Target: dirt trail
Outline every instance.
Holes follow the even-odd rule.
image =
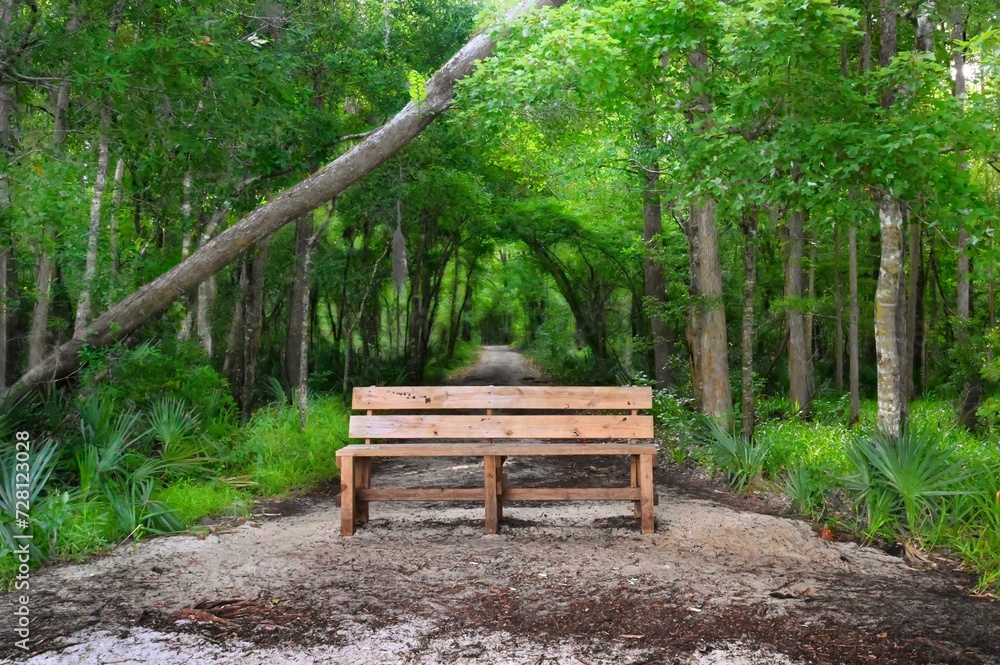
[[[351,538],[340,538],[335,485],[307,497],[263,504],[257,520],[203,539],[182,535],[127,546],[83,565],[52,567],[32,575],[33,663],[390,663],[543,664],[696,663],[700,664],[863,663],[1000,663],[1000,604],[966,596],[957,587],[969,581],[956,573],[912,570],[903,560],[872,549],[820,540],[806,523],[752,510],[754,503],[722,493],[694,473],[663,466],[657,471],[657,534],[641,536],[629,504],[576,502],[507,504],[500,535],[482,535],[482,507],[469,504],[374,503],[370,523]],[[627,462],[611,463],[605,458],[553,459],[544,463],[509,460],[508,473],[517,484],[620,484],[627,478]],[[481,483],[482,467],[473,459],[395,460],[377,465],[376,485],[442,486],[462,482],[471,487]],[[486,347],[479,363],[456,381],[476,385],[537,382],[540,374],[511,348]],[[0,654],[16,658],[10,613],[5,611],[0,636]],[[13,608],[14,597],[5,596],[0,604]]]

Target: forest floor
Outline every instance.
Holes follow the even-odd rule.
[[[578,502],[507,504],[500,534],[482,535],[482,505],[382,503],[372,505],[371,521],[352,538],[340,537],[336,483],[308,495],[259,503],[251,521],[216,525],[208,537],[177,536],[124,545],[83,565],[61,565],[34,572],[31,578],[31,651],[26,655],[13,647],[13,594],[1,597],[0,656],[31,663],[373,663],[562,664],[688,663],[692,664],[907,663],[1000,664],[1000,603],[967,595],[970,580],[942,561],[938,570],[917,570],[900,557],[852,543],[822,540],[807,523],[781,516],[781,503],[773,498],[739,498],[723,492],[697,471],[662,464],[655,475],[659,500],[656,534],[641,536],[630,504]],[[508,460],[511,484],[606,485],[627,483],[627,461],[613,464],[605,458]],[[374,474],[376,485],[442,486],[461,481],[470,487],[481,483],[481,464],[472,459],[409,459],[380,462]],[[541,378],[519,353],[503,347],[487,347],[478,363],[456,379],[456,383],[501,385],[539,382]]]

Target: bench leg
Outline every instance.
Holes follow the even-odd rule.
[[[634,488],[639,487],[639,455],[630,455],[630,487]],[[634,501],[634,515],[638,518],[641,514],[641,501],[639,500]]]
[[[341,457],[341,530],[342,536],[352,536],[355,532],[356,509],[355,500],[355,476],[356,464],[355,457]]]
[[[358,470],[357,487],[360,489],[369,489],[371,486],[371,470],[372,458],[365,457],[358,460]],[[362,525],[367,524],[369,517],[369,502],[358,500],[356,503],[357,516],[356,514],[356,522]]]
[[[652,471],[654,459],[652,455],[641,455],[639,462],[639,482],[641,501],[641,533],[646,534],[654,533],[655,528],[654,509],[654,488]]]
[[[497,470],[499,465],[497,456],[487,455],[484,459],[485,516],[485,534],[495,534],[498,532],[499,506],[500,501],[497,490],[497,483],[498,477]]]

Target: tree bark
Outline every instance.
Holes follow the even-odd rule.
[[[728,425],[732,417],[732,402],[728,361],[727,331],[724,306],[722,301],[723,287],[719,245],[715,217],[715,201],[709,198],[692,205],[691,212],[692,223],[696,228],[699,261],[697,267],[700,302],[693,304],[698,309],[697,346],[701,356],[697,360],[699,374],[701,378],[701,409],[703,413]]]
[[[788,309],[786,315],[788,334],[788,358],[789,398],[793,407],[801,416],[807,412],[809,401],[808,365],[809,351],[807,344],[806,319],[802,301],[804,276],[802,267],[804,243],[804,211],[795,211],[790,214],[787,226],[787,242],[785,276],[785,295]]]
[[[87,326],[91,317],[91,286],[96,275],[101,213],[109,163],[108,136],[110,129],[110,102],[106,99],[102,105],[101,123],[102,127],[98,145],[98,156],[97,169],[90,209],[87,251],[83,279],[83,284],[77,307],[73,336],[80,339],[85,335]]]
[[[834,227],[834,285],[835,319],[834,361],[835,371],[835,386],[837,391],[842,393],[844,388],[844,339],[843,320],[844,308],[841,279],[841,239],[840,224]]]
[[[850,303],[848,348],[849,362],[849,378],[850,404],[849,425],[852,426],[858,422],[860,414],[859,365],[859,321],[857,247],[857,231],[853,222],[849,229],[849,291]]]
[[[722,422],[728,430],[732,417],[732,399],[729,377],[726,320],[722,297],[722,275],[718,234],[715,217],[716,202],[710,197],[691,202],[688,238],[692,269],[691,288],[693,297],[691,321],[689,328],[689,341],[691,345],[693,382],[702,413]],[[702,90],[702,83],[708,71],[708,53],[702,45],[688,54],[688,61],[693,70],[690,83],[694,97],[693,112],[699,121],[706,119],[712,111],[712,102]]]
[[[302,347],[307,344],[306,334],[307,330],[306,321],[308,309],[308,297],[303,303],[303,293],[308,294],[308,274],[306,270],[306,258],[309,253],[309,243],[313,233],[313,217],[311,213],[301,217],[295,222],[294,255],[296,260],[289,307],[288,326],[286,338],[284,372],[285,383],[294,391],[300,384],[300,375]]]
[[[905,399],[902,393],[901,364],[898,341],[897,312],[903,268],[902,216],[898,200],[888,194],[884,194],[878,199],[881,233],[881,260],[875,302],[875,329],[878,387],[878,426],[893,436],[898,436],[905,421]]]
[[[28,369],[29,373],[44,365],[43,361],[45,357],[52,271],[53,266],[45,246],[49,238],[54,236],[54,232],[50,225],[46,225],[43,229],[42,236],[37,248],[35,296],[35,302],[33,310],[32,325],[29,342]]]
[[[666,304],[664,271],[652,248],[662,232],[662,208],[659,189],[659,177],[658,164],[654,163],[650,170],[646,171],[646,185],[643,204],[644,239],[647,249],[644,264],[644,276],[645,294],[650,304],[649,318],[651,327],[655,388],[662,389],[670,388],[672,382],[672,373],[670,362],[673,352],[673,333],[670,325],[663,318],[661,313]]]
[[[908,294],[906,298],[906,325],[904,341],[902,349],[903,392],[904,398],[908,401],[912,400],[915,395],[914,369],[917,345],[918,328],[917,328],[920,299],[920,279],[922,252],[921,243],[921,229],[918,221],[912,219],[909,225],[909,247],[908,256],[909,264],[908,287]]]
[[[239,402],[244,418],[248,418],[253,408],[253,391],[256,381],[256,370],[260,347],[263,322],[264,275],[270,241],[268,237],[258,244],[252,258],[248,263],[248,278],[244,295],[244,315],[245,327],[243,333],[242,381],[239,386]]]
[[[182,240],[182,262],[190,256],[192,248],[194,231],[191,227],[191,214],[192,210],[191,199],[192,174],[190,168],[184,174],[182,186],[182,203],[181,208],[183,233]],[[194,321],[194,304],[191,295],[191,291],[186,291],[183,297],[184,309],[184,314],[177,338],[185,341],[191,337]]]
[[[216,274],[212,274],[198,285],[196,304],[196,327],[197,335],[210,361],[213,354],[213,338],[211,316],[211,307],[217,292]],[[201,235],[200,246],[204,246],[211,239],[220,223],[224,220],[229,208],[224,207],[214,213],[206,225]]]
[[[121,266],[119,250],[118,221],[117,217],[120,211],[125,165],[124,159],[120,158],[117,160],[114,178],[114,190],[112,196],[112,208],[109,220],[109,247],[112,273],[117,274]]]
[[[756,210],[745,214],[743,218],[743,231],[745,240],[744,257],[744,282],[742,332],[741,340],[742,352],[742,434],[749,440],[753,438],[755,427],[755,405],[753,364],[754,330],[754,301],[756,289],[756,265],[758,222]]]
[[[494,43],[485,32],[473,38],[426,82],[426,98],[419,102],[410,102],[386,124],[312,176],[289,188],[252,212],[193,254],[188,259],[112,307],[94,322],[85,340],[72,339],[20,378],[9,392],[20,394],[44,382],[70,373],[79,367],[78,353],[84,344],[103,346],[120,339],[165,310],[182,294],[186,293],[230,263],[244,251],[290,221],[318,207],[385,162],[451,106],[456,82],[470,73],[476,62],[492,55]],[[506,15],[511,19],[539,7],[561,5],[565,0],[523,0]]]
[[[297,382],[293,386],[296,404],[300,415],[300,426],[303,430],[307,426],[308,408],[308,359],[309,337],[307,333],[310,296],[311,265],[315,246],[323,235],[333,215],[334,207],[331,202],[326,219],[317,230],[307,237],[301,259],[301,270],[303,274],[298,294],[299,300],[298,306],[302,313],[302,323],[301,342],[296,350],[298,354],[297,365],[295,373]]]

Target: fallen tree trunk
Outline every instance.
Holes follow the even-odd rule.
[[[456,82],[470,73],[476,62],[492,55],[494,44],[485,32],[475,36],[432,76],[426,85],[426,96],[422,101],[409,103],[389,121],[346,153],[304,180],[284,191],[200,248],[181,263],[110,308],[89,326],[84,335],[70,340],[25,373],[6,393],[10,396],[20,395],[43,383],[67,376],[79,368],[78,353],[83,346],[104,346],[122,338],[165,310],[175,301],[229,264],[248,248],[296,218],[308,213],[327,202],[394,155],[451,106]],[[506,15],[510,20],[542,6],[559,6],[566,0],[523,0]]]

